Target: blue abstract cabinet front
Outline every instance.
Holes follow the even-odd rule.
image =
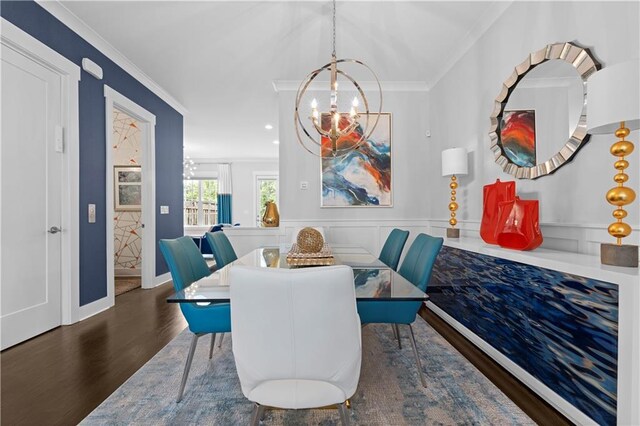
[[[438,257],[427,292],[434,304],[599,424],[616,424],[617,397],[618,285],[445,246]]]

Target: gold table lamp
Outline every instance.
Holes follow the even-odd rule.
[[[607,67],[595,73],[588,81],[587,131],[591,134],[614,134],[619,139],[610,147],[610,153],[617,158],[614,163],[614,167],[617,171],[613,178],[616,185],[607,192],[606,199],[610,204],[616,207],[612,214],[616,221],[608,225],[608,233],[616,239],[616,243],[601,243],[601,263],[615,266],[638,267],[638,245],[630,244],[622,244],[622,239],[629,236],[633,228],[623,220],[629,215],[624,208],[635,200],[636,194],[634,190],[624,184],[629,180],[629,176],[625,171],[630,165],[626,158],[634,152],[634,144],[626,139],[632,130],[640,129],[640,61],[635,60]]]
[[[449,185],[451,192],[451,196],[448,208],[450,212],[450,218],[449,220],[450,228],[447,228],[447,238],[459,238],[460,230],[455,227],[457,223],[456,212],[459,206],[457,200],[457,191],[458,185],[457,176],[462,175],[466,175],[468,172],[467,149],[463,148],[453,148],[442,151],[442,176],[451,176],[451,180]]]

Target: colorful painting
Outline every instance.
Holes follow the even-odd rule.
[[[141,166],[114,166],[115,211],[137,211],[141,210],[141,188],[142,184],[141,175]]]
[[[500,138],[502,147],[506,157],[513,163],[522,167],[534,167],[536,164],[536,143],[535,120],[535,110],[519,110],[515,111],[505,111],[501,122],[500,131]]]
[[[321,163],[322,170],[321,175],[322,184],[321,207],[392,207],[391,166],[391,113],[381,113],[373,134],[356,149],[343,156],[335,158],[322,158]],[[338,140],[338,147],[354,143],[361,138],[368,119],[369,126],[373,126],[377,114],[361,114],[360,125],[350,134]],[[322,128],[328,129],[330,123],[329,114],[321,114]],[[322,137],[323,154],[330,149],[330,139]],[[344,114],[339,127],[344,128],[348,125],[347,114]]]

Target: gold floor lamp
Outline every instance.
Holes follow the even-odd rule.
[[[442,151],[442,176],[451,176],[451,180],[449,185],[451,192],[450,202],[448,206],[450,212],[449,227],[446,232],[447,238],[459,238],[460,230],[455,227],[457,223],[456,212],[458,208],[457,195],[458,182],[457,181],[457,176],[462,175],[466,175],[468,171],[467,149],[463,148],[453,148]]]
[[[624,184],[630,179],[626,170],[631,165],[626,158],[634,152],[634,144],[626,139],[632,131],[640,128],[640,61],[636,60],[606,67],[592,75],[587,83],[588,93],[587,132],[591,134],[613,134],[619,139],[610,147],[610,152],[616,159],[613,165],[616,170],[613,180],[617,184],[606,193],[606,200],[616,208],[612,214],[616,221],[608,225],[608,233],[616,239],[616,244],[601,243],[601,263],[615,266],[638,267],[638,245],[630,244],[622,244],[622,239],[629,236],[633,228],[623,220],[627,217],[627,212],[624,208],[635,200],[636,192]],[[633,166],[637,170],[638,163]],[[634,175],[639,176],[636,170]]]

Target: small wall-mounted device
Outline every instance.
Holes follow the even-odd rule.
[[[63,127],[59,125],[56,125],[55,128],[54,142],[55,144],[55,151],[58,153],[63,153],[64,151],[64,134]]]
[[[160,215],[169,214],[169,206],[163,205],[161,206],[160,207]]]
[[[95,223],[96,221],[96,205],[94,204],[88,204],[88,222],[91,223]]]
[[[301,181],[300,184],[300,189],[303,190],[307,190],[308,188],[308,182],[306,181]]]
[[[84,71],[85,71],[99,80],[102,80],[103,76],[103,71],[101,67],[99,65],[87,58],[83,58],[82,61],[82,67]]]

